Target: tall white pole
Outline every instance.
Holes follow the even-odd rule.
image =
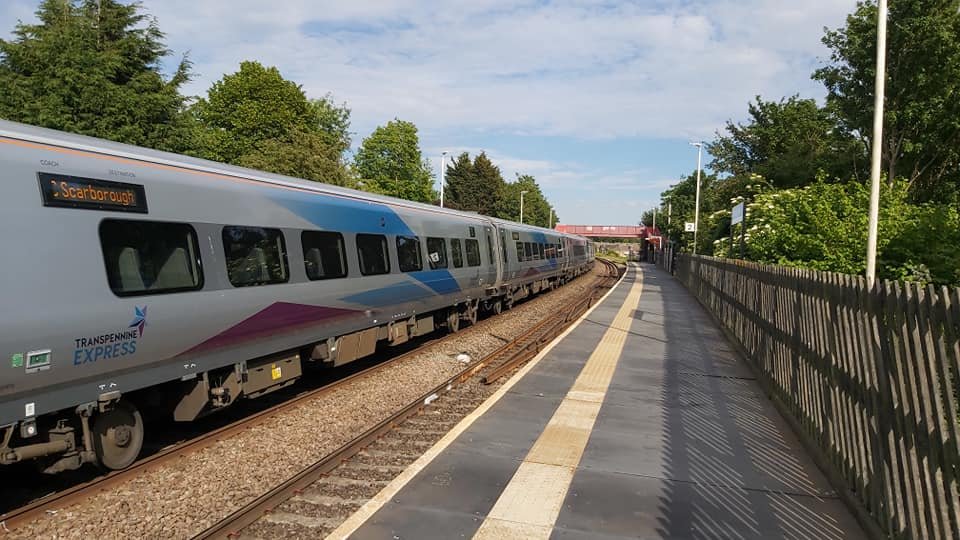
[[[880,185],[880,173],[882,150],[882,137],[884,102],[885,86],[885,61],[887,10],[887,0],[878,0],[878,17],[875,88],[875,105],[873,126],[871,166],[871,184],[870,207],[866,267],[866,275],[868,286],[873,286],[876,275],[876,263]]]
[[[652,227],[655,231],[656,229],[656,222],[657,210],[656,206],[653,210],[653,220]]]
[[[700,190],[701,168],[702,149],[703,143],[702,141],[694,143],[690,143],[698,148],[697,170],[696,177],[696,185],[695,208],[694,237],[693,252],[694,256],[697,252],[697,246],[698,228],[700,204]]]
[[[549,228],[552,229],[553,229],[554,211],[554,210],[555,209],[551,208],[550,217],[550,224]]]
[[[672,202],[668,202],[668,228],[671,224],[672,212]]]
[[[441,173],[440,178],[441,182],[440,191],[440,207],[443,208],[444,206],[444,200],[445,178],[445,157],[448,152],[443,150],[441,160]]]
[[[526,191],[521,191],[520,194],[520,222],[522,225],[523,221],[523,216],[524,198],[524,194],[528,192]]]

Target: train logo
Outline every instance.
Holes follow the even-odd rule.
[[[146,323],[146,316],[147,306],[139,307],[135,305],[134,310],[135,316],[133,320],[129,325],[128,328],[137,328],[138,332],[138,337],[142,337]]]
[[[147,306],[134,306],[134,318],[124,330],[106,333],[95,336],[75,338],[75,348],[73,358],[73,364],[77,366],[90,363],[94,363],[101,360],[119,358],[134,354],[137,349],[138,341],[143,335],[144,329],[147,324],[146,320]]]

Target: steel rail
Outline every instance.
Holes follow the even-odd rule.
[[[604,276],[585,301],[579,302],[567,310],[544,319],[513,340],[503,345],[474,364],[462,370],[357,437],[343,445],[332,453],[309,466],[194,537],[199,540],[218,538],[236,538],[244,528],[249,526],[338,467],[407,419],[417,414],[439,397],[468,380],[502,356],[509,355],[505,361],[496,367],[495,371],[500,370],[504,364],[510,364],[502,373],[508,372],[536,354],[528,354],[530,343],[543,344],[542,337],[551,334],[550,341],[562,331],[562,327],[572,322],[574,312],[584,313],[593,300],[595,291],[605,286],[609,289],[609,278],[618,279],[621,273],[615,264],[602,260],[613,272],[613,276]]]

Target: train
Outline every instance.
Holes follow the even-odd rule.
[[[340,366],[433,331],[453,332],[476,321],[480,311],[498,314],[523,298],[561,285],[590,270],[594,261],[593,243],[587,238],[509,221],[47,129],[0,120],[0,162],[3,170],[0,227],[7,232],[0,290],[0,465],[31,461],[46,473],[56,473],[93,463],[110,470],[127,468],[142,451],[146,413],[185,423],[295,383],[309,367]]]

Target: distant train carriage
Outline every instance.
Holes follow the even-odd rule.
[[[295,382],[307,361],[335,366],[372,354],[379,343],[397,345],[438,328],[456,331],[462,323],[475,322],[480,309],[498,312],[522,298],[556,286],[589,269],[594,258],[589,240],[535,227],[94,139],[0,121],[0,156],[5,178],[0,222],[7,233],[7,258],[0,281],[0,353],[6,364],[0,368],[0,465],[42,457],[45,471],[54,472],[93,462],[117,470],[135,461],[144,437],[141,409],[187,422],[246,398],[259,396]]]

